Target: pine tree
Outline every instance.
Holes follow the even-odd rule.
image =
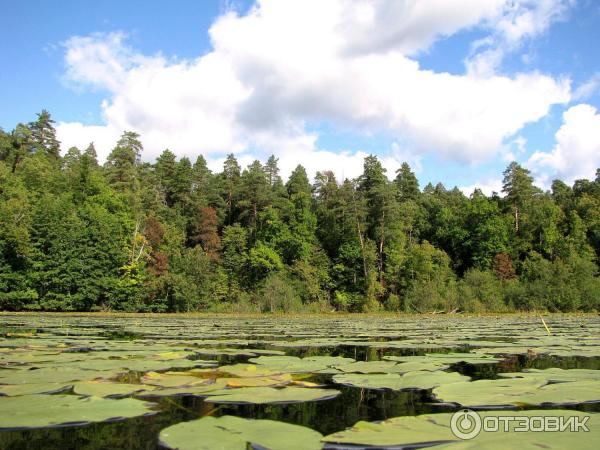
[[[242,174],[240,180],[240,199],[238,203],[240,210],[239,218],[252,229],[257,227],[259,214],[264,208],[270,204],[269,186],[267,177],[260,162],[256,159]]]
[[[131,132],[124,132],[114,148],[109,155],[105,167],[105,171],[108,183],[114,187],[117,191],[126,192],[126,191],[133,192],[137,191],[138,187],[138,182],[137,167],[140,161],[141,153],[143,148],[137,133]]]
[[[282,184],[281,176],[280,178],[279,174],[278,159],[272,154],[268,159],[264,167],[264,171],[267,177],[267,181],[271,187],[274,187]]]
[[[420,194],[418,181],[415,175],[411,170],[409,165],[405,162],[403,162],[400,168],[396,172],[396,177],[394,181],[396,185],[397,189],[398,200],[402,202],[409,200],[416,200]]]
[[[524,206],[539,190],[533,184],[533,179],[530,175],[530,171],[524,168],[517,163],[513,161],[504,172],[503,187],[503,191],[506,195],[506,200],[512,207],[514,215],[514,224],[515,232],[519,234],[520,220],[520,214]]]
[[[240,167],[237,160],[233,154],[229,154],[224,162],[223,171],[221,175],[223,199],[226,205],[226,223],[230,225],[234,223],[236,216],[235,205],[239,187],[240,177]]]
[[[87,163],[91,167],[95,168],[99,167],[97,153],[95,146],[93,142],[92,141],[84,151],[82,156],[87,159]]]
[[[42,110],[42,112],[37,114],[38,117],[36,121],[29,124],[29,127],[31,131],[31,141],[35,146],[37,151],[43,152],[49,156],[56,159],[60,158],[60,143],[56,137],[56,131],[53,125],[55,122],[51,117],[50,113],[46,110]]]

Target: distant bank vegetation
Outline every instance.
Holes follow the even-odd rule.
[[[577,180],[572,187],[557,179],[548,193],[535,188],[528,170],[512,162],[504,173],[503,195],[486,196],[477,190],[468,198],[458,189],[429,184],[421,190],[416,177],[405,162],[390,182],[377,156],[365,157],[363,174],[355,179],[337,180],[332,171],[317,172],[312,185],[304,168],[298,165],[286,182],[281,179],[275,156],[242,169],[233,154],[227,157],[220,173],[211,173],[201,155],[193,162],[165,150],[153,164],[141,161],[142,145],[136,132],[124,132],[103,166],[99,164],[93,142],[85,149],[71,148],[61,157],[51,115],[44,110],[33,123],[17,125],[11,133],[0,130],[0,310],[105,311],[355,311],[398,310],[410,312],[455,311],[469,312],[544,309],[552,311],[600,310],[600,283],[597,258],[600,253],[600,170],[595,180]]]

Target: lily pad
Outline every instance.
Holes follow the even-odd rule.
[[[154,413],[152,409],[154,404],[133,399],[107,399],[96,397],[81,397],[70,395],[26,395],[15,397],[6,397],[0,398],[0,429],[22,429],[73,425],[124,419]]]
[[[215,380],[208,380],[204,383],[187,386],[183,386],[157,389],[148,391],[143,391],[135,395],[144,398],[149,397],[160,397],[183,396],[205,397],[213,392],[219,391],[227,386],[227,379],[217,379]]]
[[[114,396],[128,396],[143,391],[150,391],[156,389],[155,386],[136,384],[132,384],[101,381],[82,381],[73,384],[73,391],[75,394],[87,396],[109,397]]]
[[[428,415],[398,417],[375,423],[363,421],[358,422],[351,428],[324,437],[322,441],[335,444],[349,444],[359,446],[385,447],[389,446],[416,445],[421,444],[425,446],[443,442],[449,442],[458,440],[452,433],[450,429],[450,422],[451,414],[432,414]]]
[[[389,389],[393,390],[416,389],[429,389],[449,383],[455,383],[459,381],[469,380],[470,378],[459,374],[455,372],[441,372],[417,371],[415,372],[409,372],[402,375],[398,374],[340,374],[333,377],[334,382],[340,384],[369,389]]]
[[[181,375],[173,373],[166,373],[148,372],[140,379],[144,384],[165,387],[173,387],[206,383],[206,379],[189,375]]]
[[[300,373],[319,372],[342,365],[353,363],[355,360],[351,358],[328,356],[314,356],[301,358],[290,356],[263,356],[256,358],[248,360],[273,372],[288,373]]]
[[[502,359],[483,354],[471,353],[432,353],[421,356],[384,356],[385,360],[401,362],[426,363],[449,365],[458,363],[479,364],[494,364],[500,362]]]
[[[287,385],[292,382],[292,378],[290,374],[282,374],[278,375],[274,375],[267,377],[252,377],[230,378],[219,378],[226,383],[227,387],[239,388],[240,387],[279,387]]]
[[[149,371],[162,371],[177,368],[212,367],[217,365],[213,362],[209,361],[183,359],[165,360],[138,359],[91,359],[86,361],[75,363],[77,367],[84,369],[101,371],[105,370],[130,371],[146,372]]]
[[[548,382],[561,382],[572,381],[595,380],[600,380],[600,370],[582,369],[572,369],[551,368],[543,370],[533,369],[528,369],[522,372],[506,373],[500,373],[499,376],[505,378],[527,378],[544,380]]]
[[[59,383],[36,383],[34,384],[6,385],[0,385],[0,394],[7,396],[14,396],[36,394],[49,394],[56,393],[68,390],[71,388],[71,384]]]
[[[244,356],[255,357],[261,355],[284,355],[285,352],[277,350],[248,349],[232,348],[215,348],[211,349],[204,348],[202,349],[195,349],[194,351],[198,354],[204,356]]]
[[[547,384],[546,379],[532,378],[511,378],[491,380],[479,380],[471,382],[461,382],[443,385],[434,389],[433,394],[440,401],[456,403],[465,406],[496,406],[525,404],[530,405],[535,405],[547,403],[556,404],[574,404],[600,400],[600,381],[592,380]]]
[[[338,366],[336,368],[346,373],[361,373],[365,374],[376,373],[399,373],[406,372],[394,362],[388,361],[360,361],[352,363]]]
[[[224,389],[210,393],[210,395],[204,401],[211,403],[238,403],[261,404],[294,403],[325,400],[332,399],[341,393],[336,390],[330,389],[291,387],[278,388],[266,387],[246,387],[237,389]]]
[[[212,450],[216,449],[225,450],[244,450],[258,447],[267,449],[288,450],[315,450],[323,448],[320,442],[322,435],[315,431],[305,427],[269,420],[253,420],[240,418],[232,416],[224,416],[219,418],[205,417],[201,419],[177,424],[162,430],[159,437],[160,444],[168,448],[183,450]]]
[[[75,381],[91,380],[98,378],[110,378],[116,376],[117,372],[98,372],[90,370],[77,369],[73,368],[44,368],[40,369],[30,370],[8,369],[0,371],[0,383],[17,385],[18,384],[36,384],[49,382],[61,383]]]
[[[259,366],[255,364],[247,364],[241,363],[239,364],[229,365],[220,367],[219,372],[235,376],[240,378],[249,377],[266,377],[282,373],[281,371],[277,371],[270,368]]]
[[[482,431],[472,440],[460,440],[452,432],[450,426],[453,414],[448,413],[398,417],[376,423],[366,422],[359,422],[349,429],[326,436],[321,440],[336,448],[349,448],[349,446],[366,447],[420,448],[435,445],[434,449],[476,449],[503,450],[507,448],[534,449],[546,448],[551,449],[575,448],[582,449],[596,449],[600,444],[600,435],[597,431],[600,427],[600,414],[592,414],[575,411],[555,410],[527,411],[486,411],[478,413],[481,418],[510,416],[515,417],[549,416],[554,417],[576,417],[582,420],[589,415],[587,425],[590,430],[582,440],[582,433],[572,432],[515,432],[514,427],[520,423],[511,420],[509,431],[505,431],[503,426],[499,426],[499,431],[493,432]]]

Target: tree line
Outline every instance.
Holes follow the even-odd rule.
[[[233,154],[228,155],[220,173],[212,173],[202,155],[193,162],[166,149],[153,164],[141,160],[143,149],[137,133],[125,131],[103,165],[99,164],[93,142],[86,149],[70,148],[62,157],[53,121],[48,111],[42,111],[32,123],[17,125],[11,133],[0,130],[0,310],[189,312],[193,311],[396,311],[417,312],[541,310],[568,311],[600,310],[600,280],[597,269],[600,252],[600,169],[595,180],[577,180],[572,187],[557,179],[546,193],[534,186],[530,172],[513,161],[504,172],[503,195],[486,196],[478,189],[468,198],[459,189],[429,184],[422,189],[408,164],[403,163],[392,182],[376,155],[365,158],[363,174],[355,179],[337,179],[332,171],[317,172],[313,184],[300,164],[284,183],[275,156],[242,169]]]

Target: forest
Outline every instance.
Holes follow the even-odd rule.
[[[221,173],[212,173],[202,155],[193,161],[165,149],[153,164],[143,161],[140,135],[124,131],[104,164],[99,163],[93,143],[84,149],[72,147],[62,155],[52,117],[45,109],[31,123],[19,124],[10,132],[0,130],[0,310],[186,312],[355,312],[400,311],[407,312],[600,311],[600,279],[597,274],[600,251],[600,169],[595,180],[576,180],[572,186],[556,179],[546,193],[535,186],[530,171],[513,161],[504,172],[502,192],[487,196],[477,189],[468,198],[458,189],[429,184],[421,188],[412,169],[405,162],[395,174],[388,174],[376,156],[365,157],[363,174],[355,179],[337,179],[331,170],[308,175],[300,164],[285,181],[280,176],[276,157],[241,168],[233,153],[226,157]]]

